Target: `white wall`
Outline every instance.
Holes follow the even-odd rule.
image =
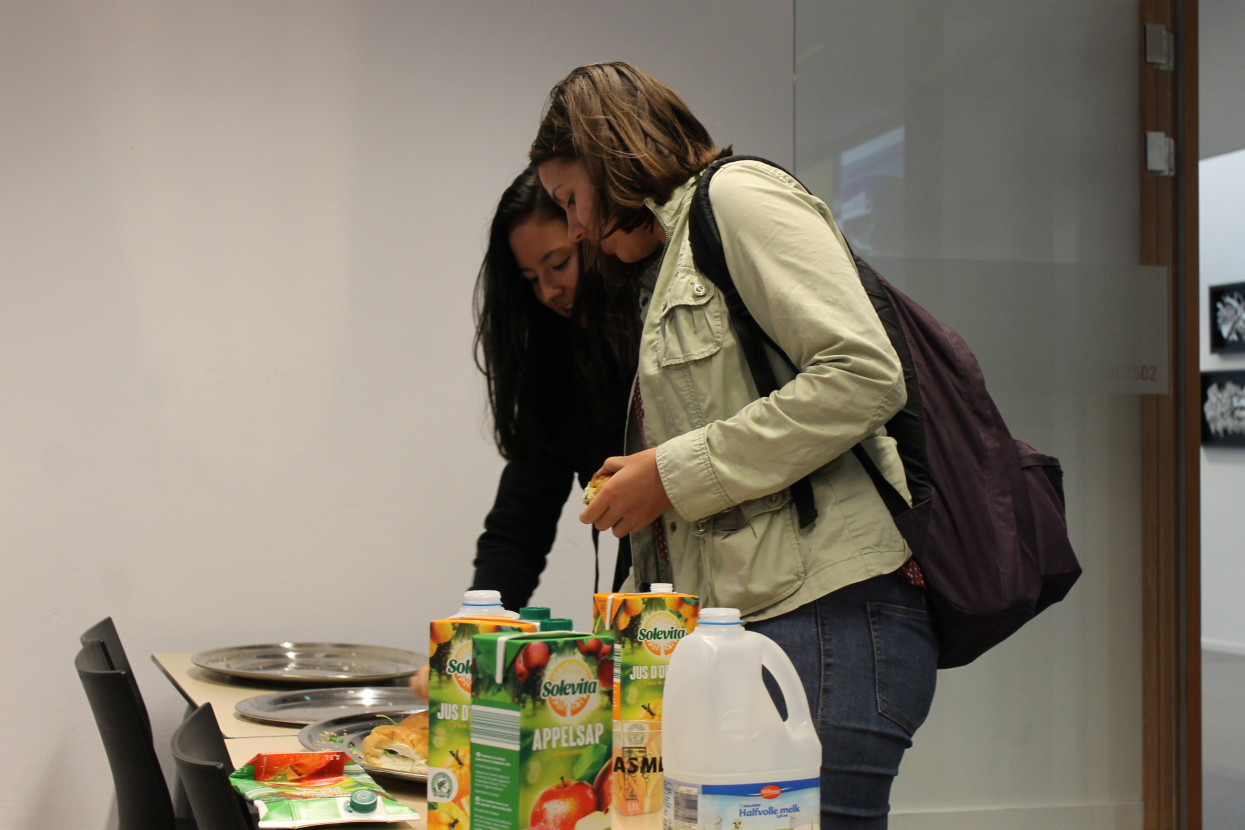
[[[630,58],[677,88],[723,143],[792,163],[793,14],[791,0],[632,0],[628,3],[332,0],[217,0],[213,3],[0,1],[0,498],[0,547],[10,594],[2,612],[4,769],[12,785],[0,797],[0,827],[106,827],[112,780],[71,664],[80,631],[107,614],[115,617],[138,672],[163,752],[183,704],[146,655],[283,639],[326,639],[421,647],[427,619],[453,606],[470,573],[470,556],[500,468],[484,419],[481,382],[470,360],[470,292],[495,197],[520,167],[548,88],[580,62]],[[1080,498],[1069,508],[1087,573],[1069,600],[971,667],[942,675],[937,702],[896,789],[897,827],[1140,827],[1140,586],[1133,568],[1141,525],[1133,514]],[[1116,248],[1134,254],[1136,178],[1104,188],[1079,171],[1130,168],[1119,145],[1061,115],[1052,169],[1076,196],[999,202],[1034,206],[1023,259],[1116,263]],[[1049,419],[1013,418],[1017,432],[1064,457],[1073,494],[1108,492],[1131,508],[1137,487],[1135,398],[1096,400],[1051,398]],[[1135,127],[1135,97],[1084,84],[1068,67],[1114,75],[1121,42],[1131,53],[1133,2],[1098,0],[1105,24],[1054,30],[1059,86],[1054,102]],[[971,11],[912,0],[901,49],[918,45],[905,95],[937,104],[947,77],[920,66],[934,43],[956,67],[977,60],[964,46],[997,48],[1004,40],[958,24],[930,32],[924,16]],[[585,621],[591,577],[589,536],[568,516],[538,601]],[[849,24],[878,13],[876,0],[837,5]],[[968,216],[954,200],[932,213],[922,191],[916,204],[933,219]],[[954,129],[964,109],[953,96],[937,121]],[[66,812],[52,822],[35,814],[50,799]],[[927,138],[912,145],[930,160],[943,146]],[[964,130],[950,129],[944,140],[958,151]],[[1104,215],[1128,230],[1102,232]]]
[[[72,664],[79,632],[106,615],[113,616],[137,670],[163,753],[184,704],[147,658],[150,653],[292,639],[324,639],[419,648],[426,643],[426,620],[455,607],[500,467],[484,418],[481,381],[471,362],[471,289],[495,198],[521,167],[549,88],[576,64],[621,58],[635,61],[679,90],[721,141],[790,164],[792,148],[792,17],[790,0],[707,0],[624,4],[282,0],[191,3],[113,0],[0,1],[0,543],[7,593],[1,616],[4,759],[0,827],[106,827],[113,782]],[[592,575],[588,535],[568,516],[538,601],[586,623]],[[61,811],[53,821],[37,814],[49,803]]]
[[[1245,448],[1203,447],[1201,454],[1202,643],[1205,647],[1245,655],[1245,607],[1238,592],[1245,583],[1245,539],[1241,524],[1242,494],[1245,490]],[[1240,226],[1245,214],[1245,149],[1202,160],[1199,166],[1200,206],[1200,333],[1201,367],[1204,371],[1245,370],[1245,353],[1211,353],[1209,349],[1210,310],[1207,299],[1210,286],[1245,282],[1245,255],[1240,246]],[[1245,35],[1245,17],[1239,28]]]

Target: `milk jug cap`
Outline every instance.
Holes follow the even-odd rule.
[[[698,625],[719,625],[726,626],[742,624],[739,610],[734,608],[711,608],[700,609]]]
[[[673,583],[652,583],[650,586],[650,593],[673,593]]]

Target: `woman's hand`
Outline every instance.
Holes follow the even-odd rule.
[[[610,474],[610,478],[580,515],[581,522],[591,524],[599,530],[611,530],[614,536],[620,538],[627,534],[644,529],[672,506],[662,483],[656,461],[656,449],[649,449],[632,455],[607,458],[598,474]]]
[[[422,702],[428,702],[429,696],[429,690],[430,668],[426,663],[413,675],[411,675],[408,681],[409,686],[417,701]]]

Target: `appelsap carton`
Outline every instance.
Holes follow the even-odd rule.
[[[659,823],[663,790],[661,737],[662,701],[667,665],[680,640],[696,627],[699,603],[698,596],[673,592],[668,585],[658,584],[648,593],[599,593],[594,595],[593,632],[614,638],[613,754],[614,794],[613,804],[620,823],[633,827],[646,827],[645,822],[627,821],[629,817],[646,816]]]
[[[476,635],[472,714],[470,727],[472,768],[470,816],[473,830],[573,830],[607,826],[612,789],[611,774],[613,664],[610,637],[562,631],[530,634],[498,633]]]
[[[473,636],[489,632],[530,632],[536,630],[536,623],[507,617],[480,616],[476,617],[454,617],[432,621],[430,627],[429,723],[427,806],[429,828],[470,830],[469,796],[471,783],[470,725],[472,684]]]

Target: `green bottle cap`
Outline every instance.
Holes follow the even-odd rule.
[[[550,618],[551,614],[551,610],[546,607],[530,607],[523,607],[519,609],[519,618],[523,620],[546,620]]]
[[[568,618],[549,618],[541,621],[540,629],[542,632],[555,631],[572,631],[574,627],[573,621]]]
[[[349,808],[351,812],[360,813],[371,813],[375,811],[377,807],[377,794],[374,790],[357,790],[351,793],[349,801]]]

